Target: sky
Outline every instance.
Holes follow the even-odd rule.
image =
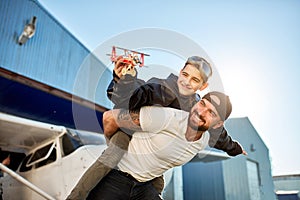
[[[181,1],[177,0],[127,1],[116,0],[112,1],[87,0],[39,0],[43,7],[91,51],[115,36],[129,31],[147,28],[156,28],[175,32],[188,38],[197,44],[205,51],[216,68],[221,78],[225,93],[230,96],[233,106],[233,111],[231,117],[248,117],[269,150],[272,170],[272,175],[279,175],[300,174],[300,159],[298,154],[300,150],[300,133],[297,126],[300,121],[298,114],[300,110],[300,61],[299,57],[300,49],[300,0],[254,0],[250,1],[236,0],[193,0]],[[148,59],[149,62],[156,57],[151,55]],[[178,65],[178,71],[182,65]]]

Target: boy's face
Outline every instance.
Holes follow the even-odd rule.
[[[177,83],[179,90],[180,94],[185,95],[191,95],[195,93],[198,89],[202,90],[204,83],[203,79],[202,79],[200,71],[197,68],[190,64],[189,64],[185,66],[180,72]]]

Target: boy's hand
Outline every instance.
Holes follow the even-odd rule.
[[[119,56],[117,59],[116,63],[115,61],[114,71],[116,75],[120,78],[123,76],[122,71],[123,68],[126,67],[124,68],[128,67],[129,64],[124,62],[123,63],[124,59],[123,56]]]
[[[10,156],[9,156],[3,160],[2,163],[3,165],[8,166],[10,163]]]

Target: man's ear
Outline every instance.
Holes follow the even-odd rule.
[[[208,83],[207,82],[203,84],[199,89],[201,91],[205,89],[206,87],[207,89]]]
[[[223,121],[218,121],[220,122],[216,122],[218,123],[216,124],[211,128],[215,129],[219,128],[224,125],[224,122]]]

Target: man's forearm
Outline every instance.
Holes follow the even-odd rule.
[[[139,116],[140,118],[140,111],[138,110],[134,111],[124,110],[126,109],[121,109],[117,119],[117,123],[118,123],[120,128],[125,128],[134,131],[141,131]]]
[[[141,130],[139,120],[139,111],[133,111],[129,112],[128,110],[122,109],[115,109],[108,111],[104,112],[103,117],[103,124],[104,132],[105,136],[110,137],[120,128],[123,128],[134,131],[139,131]]]

